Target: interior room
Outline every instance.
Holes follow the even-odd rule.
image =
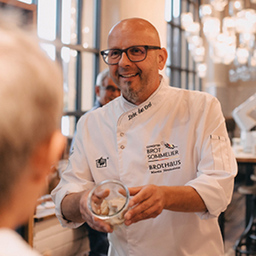
[[[50,194],[58,183],[61,175],[67,166],[73,138],[76,132],[76,125],[81,116],[92,108],[97,97],[95,93],[96,78],[98,73],[109,67],[102,59],[100,52],[108,48],[107,40],[110,29],[121,20],[134,17],[146,19],[157,28],[161,42],[161,47],[166,48],[168,55],[166,65],[160,73],[170,86],[187,90],[201,91],[210,94],[219,100],[225,120],[228,133],[238,165],[238,174],[235,179],[234,191],[232,200],[227,209],[219,217],[219,222],[225,246],[225,256],[256,255],[256,236],[254,224],[255,211],[253,207],[255,202],[256,192],[252,175],[256,172],[256,14],[256,0],[118,0],[0,0],[0,7],[22,11],[25,22],[34,26],[41,41],[41,46],[52,59],[59,62],[63,71],[64,108],[61,123],[62,134],[67,138],[67,146],[61,160],[55,167],[55,171],[49,179],[48,189],[38,200],[38,204],[27,225],[17,230],[31,246],[45,256],[87,256],[90,249],[88,237],[88,232],[85,226],[74,229],[63,228],[56,217],[54,206]]]

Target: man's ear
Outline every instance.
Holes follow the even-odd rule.
[[[66,139],[62,134],[60,130],[56,130],[49,139],[41,144],[37,149],[35,153],[32,158],[33,169],[34,173],[34,178],[38,180],[45,180],[46,176],[53,170],[53,166],[58,163],[63,153],[66,146]]]
[[[65,149],[67,141],[66,140],[66,139],[61,132],[61,130],[56,130],[51,137],[51,139],[49,145],[48,152],[49,163],[52,165],[57,163],[60,159]]]
[[[165,48],[161,48],[158,52],[159,53],[158,56],[158,69],[161,70],[164,68],[167,58],[168,54],[166,49]]]
[[[101,86],[97,85],[95,87],[95,93],[98,97],[100,94],[100,87]]]

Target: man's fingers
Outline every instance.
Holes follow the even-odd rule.
[[[138,186],[140,187],[136,187],[128,188],[130,195],[133,196],[137,194],[142,188],[142,186]]]
[[[132,188],[129,188],[129,190],[131,194],[131,196],[134,196],[130,199],[129,206],[130,207],[132,207],[143,202],[149,198],[150,196],[151,195],[147,191],[146,187],[136,187]]]

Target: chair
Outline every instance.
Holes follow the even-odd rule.
[[[235,254],[237,256],[242,256],[249,255],[247,256],[256,255],[256,215],[255,211],[256,201],[256,183],[255,185],[249,186],[241,186],[238,188],[238,192],[242,194],[247,196],[250,195],[251,197],[250,217],[247,225],[244,231],[240,237],[236,242],[234,246]],[[256,176],[254,174],[250,176],[252,177],[251,178],[256,180]]]

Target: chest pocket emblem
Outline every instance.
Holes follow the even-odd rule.
[[[96,167],[99,168],[107,167],[107,162],[108,158],[104,158],[102,157],[96,160]]]

